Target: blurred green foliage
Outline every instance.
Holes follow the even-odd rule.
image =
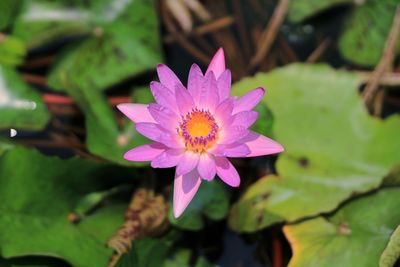
[[[23,81],[18,73],[12,67],[0,65],[0,114],[1,112],[0,121],[0,129],[8,129],[12,128],[25,129],[30,129],[39,130],[45,127],[50,117],[50,115],[47,108],[43,102],[40,94]]]
[[[290,1],[289,9],[288,14],[289,19],[294,22],[301,22],[317,14],[318,13],[326,11],[330,8],[341,5],[346,4],[353,4],[355,0],[296,0],[294,1]]]
[[[5,65],[12,66],[21,64],[24,59],[26,52],[25,44],[20,40],[19,39],[12,36],[8,36],[2,35],[0,33],[0,64]]]
[[[319,13],[340,5],[349,4],[353,4],[352,10],[348,14],[346,21],[343,26],[342,33],[338,41],[339,50],[344,58],[352,63],[363,66],[375,66],[379,61],[383,53],[384,45],[391,27],[398,2],[398,0],[365,0],[361,1],[347,0],[296,0],[290,2],[289,13],[289,19],[298,23],[318,14]],[[398,54],[400,54],[400,43],[397,49]]]
[[[10,26],[11,26],[12,22],[13,22],[14,18],[18,12],[22,1],[20,0],[2,0],[0,3],[0,31],[2,31]]]
[[[162,60],[161,53],[157,19],[152,1],[144,0],[137,0],[133,1],[125,1],[123,9],[111,1],[107,1],[102,7],[105,16],[96,16],[105,19],[100,22],[95,22],[91,29],[92,33],[82,41],[67,49],[58,61],[55,67],[50,73],[48,79],[51,86],[56,89],[66,89],[72,85],[88,91],[96,89],[102,90],[123,80],[153,68],[158,63]]]

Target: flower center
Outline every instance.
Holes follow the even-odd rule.
[[[209,111],[200,110],[196,108],[182,117],[182,121],[179,126],[178,132],[183,138],[187,149],[200,153],[212,146],[215,142],[219,128],[214,118]]]

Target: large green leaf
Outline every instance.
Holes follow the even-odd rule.
[[[0,66],[0,129],[18,128],[39,130],[45,127],[50,116],[45,105],[42,100],[40,94],[36,92],[22,80],[18,73],[13,69],[9,67]]]
[[[396,114],[383,121],[369,116],[358,93],[359,78],[354,74],[335,70],[323,65],[303,65],[298,64],[281,68],[267,74],[258,74],[254,78],[246,79],[234,85],[233,92],[241,94],[252,88],[260,86],[268,87],[264,100],[271,109],[275,118],[273,128],[276,139],[287,149],[278,157],[277,170],[279,177],[272,176],[263,178],[253,184],[233,207],[229,220],[231,227],[238,231],[254,231],[280,221],[293,221],[308,216],[312,216],[322,212],[332,211],[340,203],[354,194],[368,191],[379,186],[383,178],[400,159],[400,117]]]
[[[90,22],[90,14],[88,10],[84,10],[81,6],[76,5],[72,6],[60,1],[38,0],[25,0],[22,11],[16,20],[13,31],[14,35],[22,39],[29,48],[33,49],[58,39],[81,35],[90,33],[93,27]]]
[[[388,37],[389,32],[392,24],[396,8],[399,2],[398,0],[367,0],[364,4],[356,8],[345,26],[344,32],[341,36],[339,42],[339,48],[342,55],[349,61],[359,65],[370,66],[376,65],[381,57],[383,52],[385,41]],[[397,52],[400,52],[400,46],[399,44]]]
[[[223,185],[217,180],[210,181],[212,182],[203,181],[198,192],[191,203],[189,205],[182,216],[177,219],[173,217],[172,209],[169,210],[169,219],[172,224],[180,228],[188,230],[201,230],[204,226],[204,216],[214,220],[218,220],[222,219],[227,215],[229,207],[229,196]],[[170,203],[172,206],[172,201]]]
[[[295,0],[290,2],[288,12],[289,19],[295,22],[299,22],[312,16],[320,12],[341,4],[354,3],[354,0]]]
[[[101,244],[105,244],[108,239],[115,233],[119,226],[123,225],[124,219],[124,214],[128,206],[127,204],[121,204],[113,204],[103,207],[84,217],[82,221],[78,223],[78,228],[84,232],[90,234],[96,238]]]
[[[53,157],[46,157],[36,151],[17,147],[4,153],[0,159],[0,225],[0,252],[2,257],[6,258],[33,255],[39,255],[56,257],[64,259],[74,266],[79,267],[105,266],[112,251],[104,247],[105,232],[110,233],[117,229],[123,218],[123,209],[118,209],[101,216],[89,216],[85,218],[82,227],[68,221],[68,215],[85,195],[93,191],[103,190],[111,185],[114,179],[119,179],[119,169],[111,169],[107,166],[97,164],[79,159],[63,160]],[[85,227],[85,224],[92,227]]]
[[[99,24],[94,31],[94,35],[86,39],[63,54],[49,76],[49,84],[56,89],[64,89],[69,86],[70,79],[82,88],[104,89],[125,79],[136,75],[153,68],[162,60],[161,55],[157,18],[153,1],[143,0],[130,0],[123,10],[115,10],[115,13],[109,12],[104,22]],[[114,5],[114,1],[107,1],[105,8],[108,7],[111,11]]]
[[[327,267],[333,266],[350,267],[356,266],[371,267],[378,266],[379,259],[381,254],[389,240],[390,236],[400,222],[400,197],[400,188],[382,190],[374,194],[354,201],[346,205],[335,214],[326,218],[324,217],[319,217],[297,224],[284,227],[284,232],[290,243],[293,251],[293,256],[289,263],[289,267],[318,267],[322,266]]]
[[[379,267],[393,267],[395,264],[400,258],[400,220],[398,221],[399,225],[396,229],[392,234],[388,243],[380,258],[379,265]]]
[[[85,114],[85,122],[87,131],[86,144],[89,151],[94,154],[114,162],[125,165],[143,165],[143,163],[137,163],[128,161],[123,158],[124,153],[135,147],[146,143],[150,143],[150,141],[137,132],[134,127],[133,123],[125,119],[126,124],[124,125],[123,129],[119,129],[116,119],[116,114],[111,108],[107,100],[101,92],[93,88],[79,89],[81,88],[71,84],[68,87],[68,92],[76,101],[79,106]]]

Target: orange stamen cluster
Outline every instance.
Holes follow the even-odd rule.
[[[182,121],[179,126],[178,133],[183,137],[186,148],[189,150],[199,153],[203,152],[209,148],[214,144],[217,137],[219,127],[218,126],[214,118],[209,111],[201,110],[195,108],[184,116],[182,116]]]

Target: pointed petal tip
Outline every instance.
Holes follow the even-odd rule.
[[[218,57],[224,60],[225,63],[225,55],[224,48],[220,47],[220,49],[219,47],[216,53],[215,52],[214,58]]]
[[[277,152],[275,153],[281,153],[285,151],[285,149],[281,144],[277,143],[278,147],[277,145]]]
[[[217,79],[218,79],[220,75],[224,72],[226,68],[225,65],[225,57],[223,47],[219,48],[213,57],[210,63],[206,72],[207,73],[212,71]]]
[[[175,219],[178,219],[182,214],[185,209],[186,208],[178,207],[179,206],[175,204],[175,201],[173,204],[173,215]]]
[[[144,122],[155,122],[153,118],[149,112],[147,108],[149,106],[146,104],[124,103],[121,103],[123,104],[119,104],[116,106],[118,110],[135,123]]]
[[[117,105],[116,104],[117,109],[123,113],[124,113],[125,115],[124,110],[126,110],[128,104],[129,106],[129,103],[122,103]]]
[[[133,155],[131,155],[133,154],[129,152],[131,151],[126,151],[128,152],[125,152],[123,156],[124,160],[135,162],[139,161],[137,156]]]
[[[132,161],[131,160],[128,154],[129,150],[128,152],[125,152],[123,156],[124,159],[128,161]]]
[[[203,73],[199,65],[195,63],[193,63],[190,68],[189,72],[191,71],[195,71],[201,73],[203,76]]]
[[[258,93],[261,97],[264,96],[264,95],[266,91],[266,89],[262,87],[258,87],[253,90]]]
[[[281,153],[285,151],[285,148],[279,143],[274,140],[270,139],[272,143],[271,144],[271,150],[269,154],[273,155]],[[266,155],[268,155],[267,153]]]
[[[277,142],[263,135],[250,131],[249,135],[242,139],[241,142],[242,142],[248,146],[251,152],[250,154],[245,157],[253,157],[260,156],[277,154],[282,152],[285,150],[283,146]]]
[[[240,180],[239,179],[236,183],[232,183],[228,185],[235,188],[240,186]]]

